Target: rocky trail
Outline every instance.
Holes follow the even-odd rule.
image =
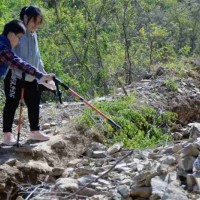
[[[30,144],[27,140],[26,133],[29,130],[26,109],[23,110],[23,123],[21,133],[21,141],[29,145],[24,147],[0,148],[0,199],[26,200],[30,199],[45,200],[77,199],[100,200],[130,200],[134,199],[139,200],[193,200],[200,199],[200,157],[198,157],[200,150],[200,109],[200,95],[199,84],[200,78],[197,72],[188,72],[186,77],[174,79],[178,87],[176,91],[172,91],[166,81],[173,75],[163,67],[161,72],[157,71],[155,76],[150,79],[145,79],[141,81],[117,90],[115,95],[95,99],[92,101],[108,101],[125,95],[125,91],[129,94],[134,92],[138,99],[138,103],[146,103],[160,110],[170,110],[178,113],[179,123],[172,134],[176,140],[153,149],[137,150],[139,149],[126,149],[120,141],[112,146],[108,147],[98,142],[98,131],[87,127],[80,126],[78,122],[79,117],[84,111],[85,107],[82,103],[70,102],[62,104],[41,104],[41,117],[40,121],[42,130],[52,137],[48,142],[34,143]],[[17,130],[18,119],[16,118],[14,124],[13,130]],[[2,125],[2,118],[0,122]]]

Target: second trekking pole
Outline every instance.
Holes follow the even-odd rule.
[[[19,147],[19,143],[20,135],[22,120],[22,113],[24,102],[24,87],[25,77],[25,73],[22,73],[21,86],[21,90],[20,103],[19,112],[18,127],[18,131],[17,142],[16,146]]]

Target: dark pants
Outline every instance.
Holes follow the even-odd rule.
[[[12,73],[10,69],[4,81],[4,89],[6,97],[5,108],[4,106],[3,115],[3,132],[12,132],[12,125],[13,123],[16,110],[18,107],[21,95],[21,89],[22,81],[12,76]],[[28,110],[28,114],[30,126],[30,130],[32,131],[36,131],[40,129],[39,124],[39,114],[40,94],[37,85],[38,85],[36,80],[32,82],[25,81],[24,84],[24,100],[26,104]]]

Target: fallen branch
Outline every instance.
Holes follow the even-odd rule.
[[[130,152],[126,155],[120,159],[107,171],[101,175],[99,176],[95,179],[91,181],[87,184],[75,192],[70,195],[64,198],[68,199],[73,197],[79,193],[81,191],[90,185],[94,182],[99,181],[97,180],[105,176],[106,175],[115,168],[116,165],[118,164],[124,159],[131,155],[134,151],[133,149],[131,152]]]
[[[41,185],[40,185],[36,187],[35,187],[33,191],[32,190],[28,196],[27,196],[25,200],[29,200],[29,199],[36,191]]]

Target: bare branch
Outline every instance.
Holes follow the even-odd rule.
[[[65,198],[68,199],[74,197],[76,195],[85,188],[92,184],[92,183],[97,181],[99,179],[103,177],[113,170],[117,164],[118,164],[123,160],[132,154],[133,154],[133,151],[135,150],[133,150],[131,151],[123,157],[116,162],[110,169],[101,175],[99,176],[95,179],[91,181],[87,184],[81,188],[79,190],[68,196]]]

